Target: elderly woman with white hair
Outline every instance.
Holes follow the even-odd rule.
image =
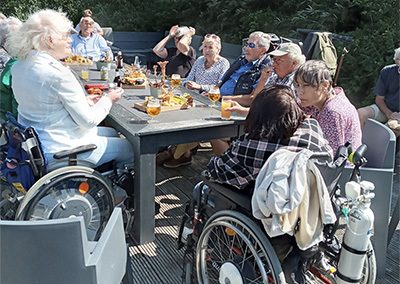
[[[210,88],[211,85],[217,85],[221,80],[224,73],[228,70],[230,65],[228,60],[220,55],[221,47],[221,41],[220,37],[214,34],[206,34],[200,48],[203,54],[195,62],[190,72],[185,81],[185,84],[187,88],[200,91],[201,92],[207,92]]]
[[[11,57],[7,51],[6,46],[7,39],[10,34],[15,33],[19,29],[22,24],[20,20],[14,17],[10,17],[4,19],[0,21],[0,87],[0,118],[6,119],[6,113],[10,111],[15,115],[17,114],[17,107],[18,105],[14,97],[13,92],[11,86],[11,68],[15,63],[17,59]]]
[[[112,161],[116,162],[118,167],[133,162],[133,152],[130,143],[125,139],[120,138],[114,129],[96,126],[108,115],[113,103],[121,97],[123,90],[119,88],[111,90],[104,96],[86,95],[84,90],[70,69],[62,64],[59,59],[67,57],[71,51],[71,42],[70,33],[72,24],[63,13],[52,10],[41,10],[31,15],[22,25],[19,32],[11,35],[8,42],[9,51],[19,59],[12,68],[12,86],[18,105],[18,120],[21,124],[34,127],[40,138],[45,156],[50,163],[54,161],[53,155],[57,152],[90,143],[95,144],[98,148],[91,152],[78,154],[78,160],[84,160],[96,166]]]
[[[190,46],[192,38],[195,33],[195,29],[192,27],[180,26],[176,25],[171,27],[168,35],[163,39],[153,48],[153,52],[159,57],[163,60],[169,61],[166,67],[166,75],[178,74],[182,77],[186,77],[190,71],[195,61],[196,57],[196,52],[192,46]],[[174,39],[175,47],[169,48],[165,47],[170,39]]]

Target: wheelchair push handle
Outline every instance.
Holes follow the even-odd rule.
[[[367,150],[367,146],[363,143],[357,150],[349,155],[349,160],[354,164],[354,168],[351,176],[350,181],[354,181],[359,182],[361,181],[360,167],[366,164],[367,160],[364,156]]]

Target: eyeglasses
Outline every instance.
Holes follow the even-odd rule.
[[[256,48],[256,44],[252,42],[247,42],[245,45],[246,47],[251,48],[251,49]]]
[[[210,38],[214,39],[218,41],[220,41],[220,37],[214,34],[207,34],[203,37],[206,38]]]

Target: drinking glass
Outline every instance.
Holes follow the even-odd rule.
[[[88,67],[87,69],[86,67],[82,69],[81,72],[81,78],[86,81],[90,80],[89,79],[89,72]]]
[[[171,86],[173,90],[174,90],[180,86],[182,82],[182,80],[180,74],[172,74],[171,79]]]
[[[206,94],[209,99],[211,102],[211,106],[214,107],[215,107],[215,104],[220,98],[221,97],[219,87],[217,86],[211,86],[210,89],[207,94]]]
[[[161,107],[160,100],[155,98],[151,98],[153,99],[149,99],[149,100],[147,103],[146,111],[149,116],[151,117],[150,121],[154,121],[153,118],[159,115],[161,111]]]
[[[226,109],[231,107],[232,106],[232,102],[229,100],[222,97],[221,106],[221,119],[224,120],[230,120],[231,116],[231,111],[226,110]]]

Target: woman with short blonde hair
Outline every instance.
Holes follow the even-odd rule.
[[[201,92],[205,91],[206,92],[209,90],[211,85],[217,85],[221,80],[224,73],[228,70],[230,65],[228,60],[220,55],[221,47],[221,42],[220,37],[214,34],[206,34],[200,48],[204,56],[200,56],[195,62],[190,72],[185,81],[185,85],[190,89],[197,90]]]

